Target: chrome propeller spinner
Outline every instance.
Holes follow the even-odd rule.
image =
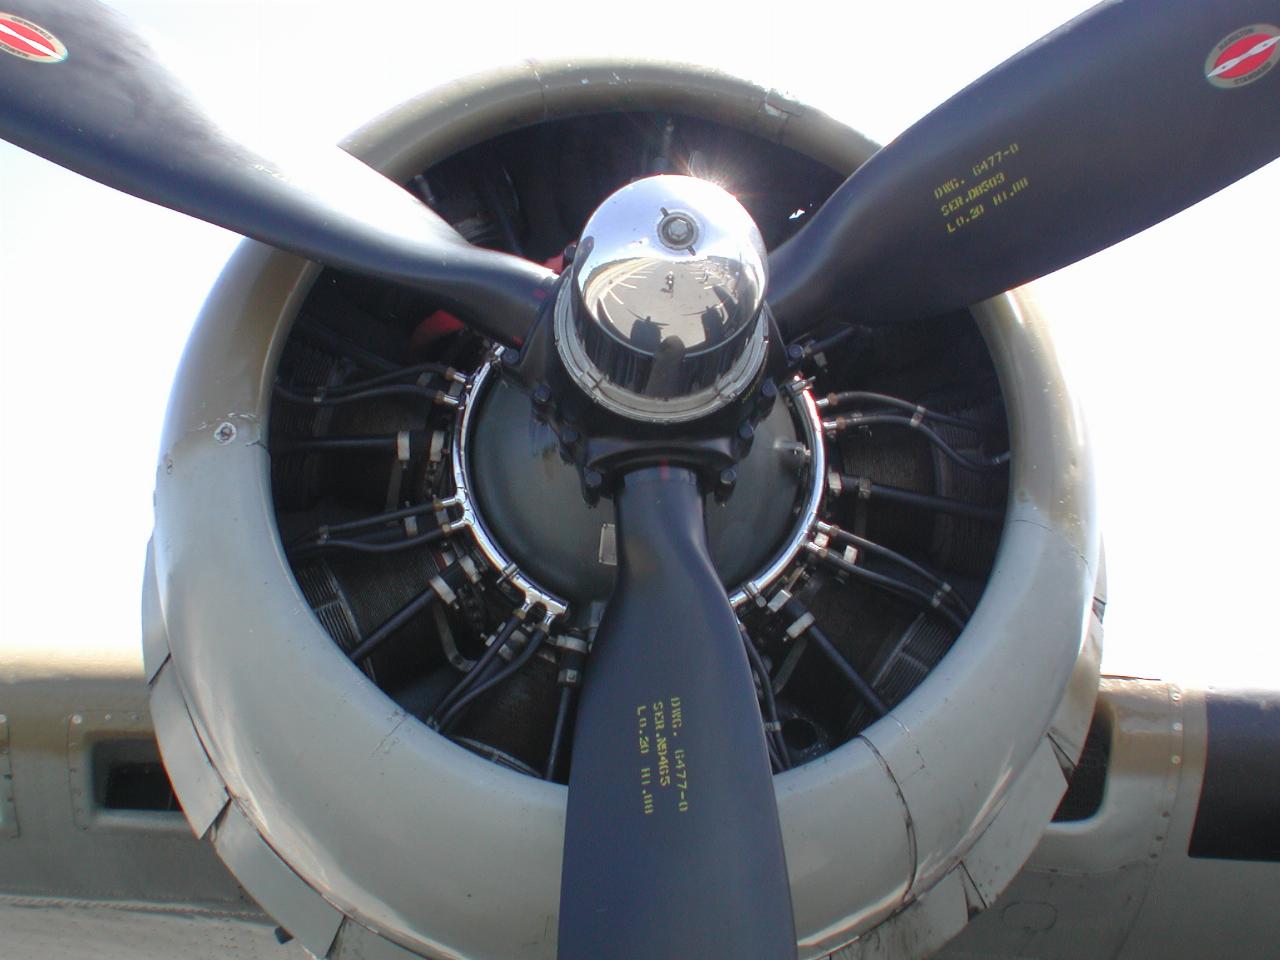
[[[766,354],[767,328],[763,313],[767,274],[765,245],[756,224],[737,200],[716,183],[687,176],[663,175],[635,181],[612,194],[593,214],[584,229],[569,282],[563,286],[556,305],[555,335],[558,352],[571,378],[598,404],[623,417],[647,422],[672,423],[706,417],[742,395],[760,370]]]

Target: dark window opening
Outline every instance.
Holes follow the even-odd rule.
[[[156,742],[151,739],[111,739],[95,743],[92,752],[95,803],[102,810],[181,812],[181,807],[162,763]]]

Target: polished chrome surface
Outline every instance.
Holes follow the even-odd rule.
[[[711,349],[735,336],[756,320],[763,300],[767,274],[763,240],[752,218],[733,196],[713,182],[685,176],[663,175],[636,181],[615,192],[595,211],[585,227],[574,272],[574,285],[589,317],[605,332],[640,355],[654,356],[661,344],[676,338],[688,354]]]
[[[571,282],[565,289],[571,322],[557,339],[561,354],[578,384],[592,394],[602,379],[617,389],[611,399],[618,412],[648,420],[689,419],[688,408],[703,416],[733,396],[727,386],[740,391],[758,369],[762,309],[767,281],[766,252],[759,230],[745,209],[730,193],[712,182],[686,176],[664,175],[636,181],[616,191],[594,212],[583,231]],[[718,387],[700,403],[658,408],[642,399],[678,400]]]
[[[560,357],[568,373],[596,404],[623,416],[656,423],[682,423],[699,418],[714,412],[738,397],[750,386],[766,355],[768,341],[764,323],[757,324],[746,337],[743,351],[727,371],[706,386],[681,396],[665,397],[646,396],[617,383],[588,355],[582,339],[574,328],[573,287],[562,287],[555,306],[553,331]]]
[[[803,432],[809,460],[809,490],[792,536],[760,574],[743,584],[730,595],[730,602],[735,609],[752,599],[757,598],[786,571],[803,548],[817,519],[825,491],[826,453],[821,426],[821,418],[810,389],[806,388],[794,394],[793,409]],[[792,382],[797,385],[803,383],[798,379]]]
[[[521,619],[525,619],[530,608],[539,603],[545,611],[543,623],[548,624],[568,611],[568,604],[556,595],[542,589],[527,579],[516,564],[508,557],[486,528],[482,519],[476,511],[470,492],[472,485],[469,469],[468,447],[474,422],[475,398],[495,369],[494,362],[486,362],[471,378],[465,388],[461,413],[454,430],[452,449],[452,467],[455,489],[452,499],[461,509],[462,515],[458,523],[467,527],[481,552],[502,580],[509,583],[526,598],[520,612]]]

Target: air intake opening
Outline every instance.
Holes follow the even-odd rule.
[[[99,809],[123,811],[181,812],[181,807],[163,766],[156,741],[152,739],[108,739],[94,744],[92,751],[92,764],[95,803]]]
[[[1100,710],[1094,714],[1081,757],[1069,781],[1067,789],[1053,818],[1053,822],[1073,822],[1086,820],[1097,814],[1103,802],[1109,765],[1112,735],[1112,725],[1110,715]]]

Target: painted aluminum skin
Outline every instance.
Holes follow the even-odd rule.
[[[553,958],[566,790],[497,767],[439,737],[399,709],[350,663],[317,623],[292,578],[274,527],[265,443],[272,377],[288,328],[319,268],[248,242],[230,262],[192,336],[169,410],[157,480],[147,666],[157,691],[179,690],[187,709],[157,714],[160,738],[181,800],[242,882],[314,954],[349,958],[392,941],[425,957]],[[960,641],[923,684],[864,736],[775,780],[803,958],[823,956],[859,938],[854,956],[878,938],[907,946],[893,956],[922,957],[960,929],[972,911],[991,902],[1029,854],[1065,787],[1057,756],[1075,756],[1092,711],[1099,655],[1089,627],[1099,554],[1090,460],[1077,410],[1062,379],[1045,325],[1027,303],[1003,296],[974,309],[1008,402],[1013,456],[1008,517],[990,585]],[[384,116],[350,140],[357,155],[398,179],[498,130],[580,112],[644,107],[708,117],[780,142],[847,172],[869,156],[874,145],[830,119],[766,89],[704,69],[662,63],[575,63],[525,65],[429,93]],[[234,441],[220,444],[214,433],[226,421],[237,426]],[[210,828],[206,811],[223,803]]]

